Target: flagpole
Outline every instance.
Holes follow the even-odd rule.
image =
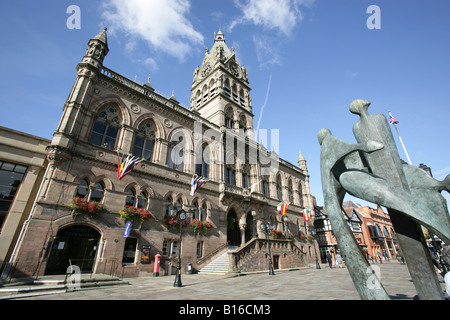
[[[403,148],[408,160],[409,164],[412,165],[412,163],[409,156],[407,152],[404,144],[402,139],[396,126],[397,125],[393,123],[393,125],[398,135],[398,136]],[[392,117],[391,113],[392,112],[388,111],[391,117]]]

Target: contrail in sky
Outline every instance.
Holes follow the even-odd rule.
[[[263,105],[260,111],[260,115],[258,120],[257,127],[255,133],[255,138],[256,138],[258,134],[261,121],[264,109],[267,104],[269,94],[271,85],[272,73],[271,71],[268,84],[266,94],[265,100]]]

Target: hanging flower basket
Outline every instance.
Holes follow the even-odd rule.
[[[178,217],[171,218],[171,217],[166,214],[164,217],[164,223],[169,230],[170,230],[173,228],[179,229],[178,224]],[[189,224],[188,221],[184,221],[182,224],[182,227],[184,227],[188,225]]]
[[[148,210],[134,207],[135,206],[128,206],[127,204],[123,210],[119,211],[120,218],[126,222],[127,222],[137,223],[140,229],[140,227],[144,221],[144,220],[148,220],[152,218],[153,217],[151,213]]]
[[[273,229],[271,231],[271,238],[274,239],[280,239],[285,238],[285,235],[284,237],[283,232]]]
[[[190,222],[191,226],[196,234],[206,234],[207,231],[213,228],[213,226],[209,221],[205,220],[203,220],[193,219],[191,223]]]
[[[94,201],[87,201],[85,198],[77,197],[72,200],[72,203],[67,207],[72,210],[72,217],[75,217],[81,214],[84,214],[92,217],[96,217],[98,216],[100,212],[104,211],[104,208],[102,204],[98,202]]]

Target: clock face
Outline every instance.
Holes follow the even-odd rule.
[[[208,64],[203,68],[202,72],[202,76],[204,77],[208,75],[211,70],[211,68],[209,64]]]
[[[238,76],[239,76],[239,68],[236,64],[232,64],[230,67],[230,70],[233,75]]]

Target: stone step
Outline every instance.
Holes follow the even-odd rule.
[[[28,283],[20,282],[7,284],[0,288],[0,300],[23,298],[37,296],[69,292],[75,290],[83,290],[108,286],[128,285],[129,281],[123,281],[117,278],[106,278],[98,279],[95,278],[91,279],[81,279],[79,285],[74,289],[73,284],[67,283],[61,279],[53,279],[35,280]]]
[[[228,259],[228,251],[226,251],[220,255],[214,260],[204,267],[199,271],[199,274],[209,274],[224,275],[228,273],[229,272],[228,267],[229,263]]]

